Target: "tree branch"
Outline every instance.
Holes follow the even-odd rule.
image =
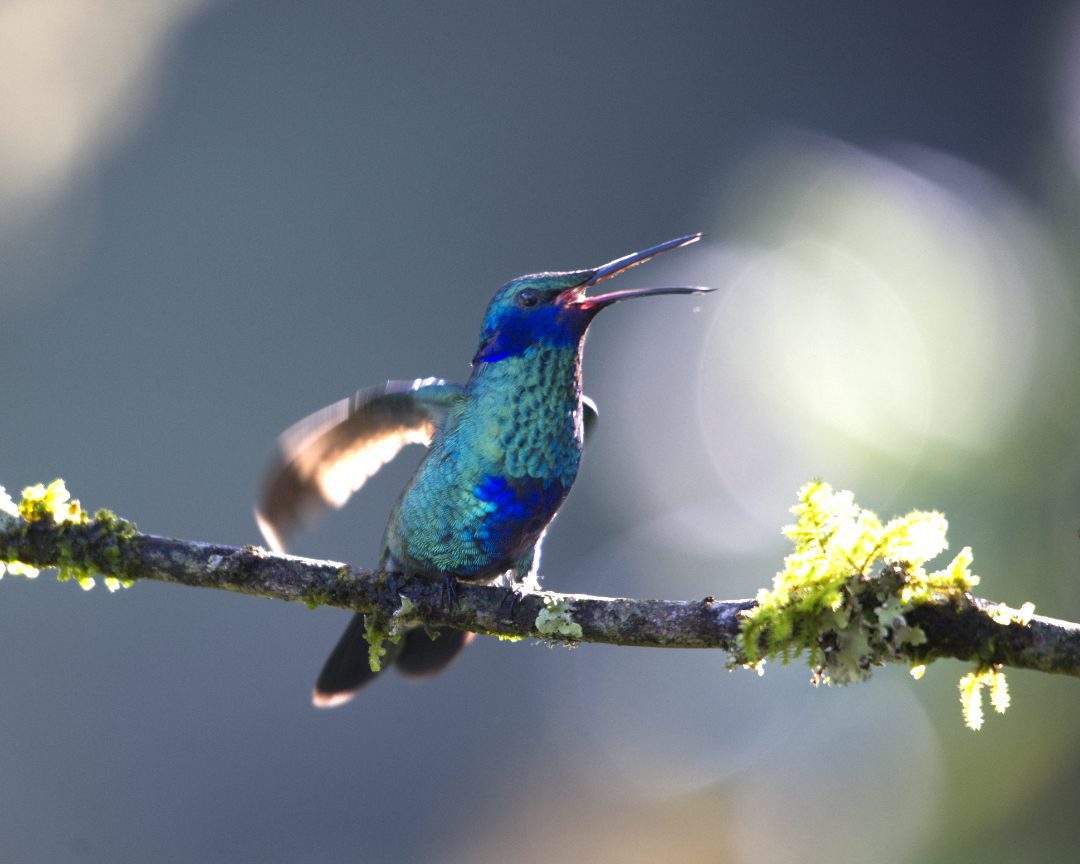
[[[446,606],[441,582],[353,567],[341,563],[275,554],[254,546],[237,547],[174,539],[116,529],[117,523],[99,518],[83,523],[57,523],[49,519],[29,522],[0,512],[0,560],[22,562],[38,567],[80,568],[125,580],[154,580],[378,614],[385,619],[403,611],[431,626],[447,626],[497,636],[652,647],[721,648],[738,660],[739,614],[754,607],[754,600],[717,601],[710,597],[694,601],[645,600],[543,592],[532,593],[512,605],[502,587],[459,583],[453,607]],[[1028,624],[995,620],[995,604],[978,597],[944,598],[908,610],[908,623],[923,628],[927,641],[911,650],[911,661],[918,662],[944,657],[1080,677],[1080,624],[1034,615]]]

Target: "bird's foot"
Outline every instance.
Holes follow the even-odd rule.
[[[511,581],[510,585],[506,589],[499,607],[500,610],[507,609],[507,620],[513,619],[515,611],[528,592],[522,584]]]
[[[458,591],[457,578],[452,574],[447,573],[443,575],[441,583],[439,596],[440,602],[447,611],[451,610],[456,603]]]

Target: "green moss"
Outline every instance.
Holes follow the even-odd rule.
[[[400,640],[401,634],[392,632],[391,617],[381,613],[370,613],[364,615],[365,630],[364,637],[369,645],[369,666],[373,672],[380,672],[382,668],[382,662],[388,651],[386,643],[397,644]]]
[[[314,610],[328,603],[331,598],[331,592],[324,589],[322,590],[311,590],[304,595],[302,599],[308,609]]]
[[[309,609],[313,610],[322,606],[332,604],[344,594],[347,593],[349,587],[353,581],[353,577],[347,565],[339,567],[333,580],[323,587],[315,587],[305,593],[300,599]]]
[[[739,642],[741,662],[759,668],[765,659],[779,659],[785,663],[805,653],[812,671],[812,682],[844,684],[869,679],[873,667],[889,662],[910,662],[911,650],[927,641],[924,631],[908,623],[907,612],[920,603],[947,598],[963,604],[979,578],[971,573],[972,552],[965,546],[944,569],[928,572],[924,565],[947,548],[947,521],[941,513],[917,510],[883,524],[875,514],[858,506],[850,492],[836,492],[825,482],[811,482],[800,489],[798,502],[792,509],[797,521],[783,530],[795,546],[770,589],[759,591],[756,608],[745,612]],[[968,683],[965,718],[980,687]],[[1001,615],[1031,616],[1027,605],[1020,610],[1002,610]],[[1003,675],[993,692],[1005,692]],[[918,666],[912,671],[918,679],[925,667]]]

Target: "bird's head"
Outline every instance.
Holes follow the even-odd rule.
[[[669,241],[639,252],[632,253],[594,269],[526,275],[513,280],[498,290],[486,310],[474,364],[497,362],[507,357],[519,355],[532,345],[541,344],[555,348],[576,349],[595,315],[602,309],[624,299],[665,294],[705,293],[714,289],[688,286],[653,288],[619,291],[591,297],[586,295],[587,289],[661,253],[696,242],[702,235],[695,234]]]

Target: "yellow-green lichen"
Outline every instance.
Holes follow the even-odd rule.
[[[544,608],[538,614],[535,620],[536,629],[542,636],[553,637],[557,636],[572,640],[579,639],[583,636],[581,625],[574,621],[572,617],[573,609],[572,604],[564,598],[556,599],[544,596]]]
[[[1017,610],[1002,603],[996,604],[988,611],[994,621],[999,624],[1006,625],[1014,623],[1023,626],[1029,625],[1034,614],[1035,606],[1032,602],[1025,602]]]
[[[785,663],[806,651],[814,683],[846,684],[870,678],[872,667],[888,662],[911,662],[912,649],[927,642],[921,627],[909,625],[906,615],[917,604],[948,596],[961,603],[979,578],[971,573],[972,552],[965,546],[945,568],[928,573],[924,565],[947,548],[947,521],[940,512],[914,511],[883,524],[875,514],[856,505],[852,492],[837,492],[824,482],[814,481],[801,488],[798,502],[792,509],[797,521],[783,530],[795,547],[770,589],[759,590],[756,607],[745,613],[739,640],[740,661],[758,668],[764,659],[779,659]],[[1034,609],[1026,605],[1019,610],[1001,611],[1015,621]],[[918,679],[926,666],[917,664],[911,672]],[[995,691],[1005,693],[1003,674]],[[968,691],[977,694],[982,686],[968,685]],[[972,701],[964,702],[966,719]]]
[[[95,549],[109,562],[120,564],[121,545],[136,534],[135,525],[107,510],[99,510],[92,516],[83,509],[77,500],[72,499],[63,481],[58,479],[47,485],[38,484],[24,488],[19,503],[15,505],[5,491],[0,488],[0,510],[8,520],[5,530],[25,531],[37,523],[49,523],[57,527],[58,560],[54,564],[59,582],[74,580],[86,591],[95,586],[94,567],[88,563],[86,553],[86,528],[92,529]],[[0,574],[7,573],[34,578],[40,573],[38,568],[17,560],[5,560],[0,567]],[[104,576],[104,584],[110,592],[132,585],[134,581],[115,575]]]
[[[6,572],[12,575],[22,576],[29,579],[35,579],[41,571],[37,568],[19,561],[9,561],[0,565],[0,567],[6,567]],[[0,573],[5,572],[0,568]]]
[[[991,706],[999,713],[1004,713],[1009,706],[1010,700],[1006,679],[999,665],[993,665],[962,676],[958,686],[964,721],[969,728],[976,731],[982,727],[984,719],[982,692],[985,687],[989,689]]]
[[[18,512],[22,519],[30,523],[46,520],[50,520],[58,524],[68,522],[76,524],[85,524],[89,519],[88,515],[82,508],[77,500],[72,499],[63,479],[57,479],[48,485],[38,484],[23,489],[21,500],[18,505]]]
[[[399,593],[399,605],[391,615],[388,624],[388,632],[395,643],[406,633],[420,624],[423,620],[417,605],[406,595]],[[434,638],[436,632],[429,629],[428,633]]]
[[[396,620],[402,622],[409,620],[417,615],[416,605],[411,599],[403,594],[399,594],[400,605],[394,612],[392,617]]]

